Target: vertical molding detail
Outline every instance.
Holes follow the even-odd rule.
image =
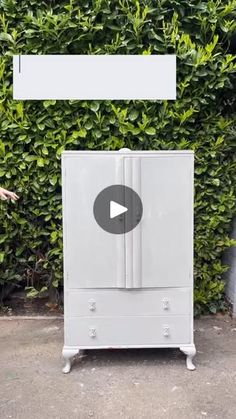
[[[119,288],[125,288],[126,286],[126,279],[125,281],[126,273],[126,267],[125,246],[125,238],[124,234],[116,234],[115,237],[116,241],[117,257],[117,278],[116,280],[118,289]],[[123,156],[119,156],[116,160],[116,183],[121,185],[125,185],[124,178],[124,158]]]
[[[133,240],[133,288],[141,288],[142,286],[141,274],[142,270],[142,264],[141,241],[141,223],[139,223],[132,232]],[[141,197],[141,158],[133,158],[132,163],[132,186],[135,192]],[[133,207],[134,217],[139,217],[139,214],[137,213],[137,209]]]
[[[126,280],[126,288],[133,288],[133,232],[131,231],[127,233],[125,233],[125,262],[126,270],[125,274]],[[124,158],[124,173],[125,185],[132,188],[132,174],[133,176],[132,169],[132,164],[133,158]],[[125,196],[125,198],[125,203],[127,200]]]

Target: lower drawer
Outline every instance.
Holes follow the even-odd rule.
[[[192,288],[171,288],[160,289],[156,288],[145,290],[141,289],[135,290],[86,290],[70,290],[66,291],[66,301],[65,308],[67,316],[92,316],[96,317],[105,316],[115,316],[158,315],[190,315],[192,307]]]
[[[92,347],[96,347],[131,346],[156,346],[160,345],[165,346],[176,344],[187,344],[191,342],[192,334],[192,322],[190,316],[176,316],[160,317],[152,316],[140,317],[125,316],[123,317],[96,317],[92,318],[84,317],[71,317],[65,318],[65,346]]]

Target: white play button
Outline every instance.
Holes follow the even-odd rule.
[[[94,201],[93,210],[94,217],[98,225],[105,231],[112,234],[125,234],[134,229],[138,225],[141,220],[143,212],[143,208],[141,200],[137,193],[132,189],[124,185],[117,184],[106,187],[98,194]]]
[[[128,211],[128,208],[125,207],[121,205],[114,201],[110,201],[110,219],[114,218],[121,214],[122,214]]]

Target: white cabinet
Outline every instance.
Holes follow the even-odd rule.
[[[64,270],[65,338],[63,353],[66,362],[64,372],[70,371],[71,359],[81,349],[103,348],[152,347],[179,347],[187,356],[187,367],[193,369],[192,359],[196,352],[193,340],[193,153],[189,151],[154,152],[122,150],[115,152],[66,151],[62,155],[63,210]],[[113,195],[112,202],[125,208],[124,213],[114,217],[109,212],[109,197],[99,203],[100,217],[126,227],[128,217],[135,218],[136,227],[125,233],[110,233],[97,222],[95,202],[101,192],[118,185],[124,186],[124,195]],[[142,214],[133,196],[129,197],[129,189],[139,195],[142,205]]]

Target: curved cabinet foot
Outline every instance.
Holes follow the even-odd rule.
[[[66,348],[64,347],[62,351],[62,355],[65,361],[65,364],[62,370],[63,374],[64,372],[65,374],[70,372],[72,364],[72,361],[75,355],[79,354],[79,349]]]
[[[180,347],[180,350],[187,356],[186,359],[186,365],[188,370],[195,370],[196,368],[194,364],[193,363],[193,358],[195,357],[196,353],[196,349],[194,344],[186,346],[184,346]]]

